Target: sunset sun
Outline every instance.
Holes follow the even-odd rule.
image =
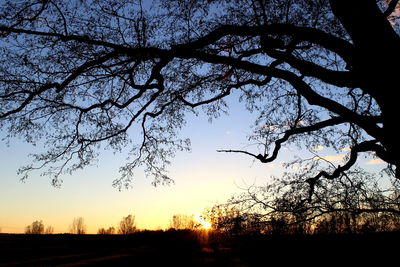
[[[199,226],[200,229],[206,230],[210,230],[212,228],[212,224],[208,221],[206,221],[202,215],[198,214],[195,215],[195,220]]]
[[[212,226],[212,225],[211,223],[206,221],[202,221],[201,224],[201,228],[206,230],[210,230]]]

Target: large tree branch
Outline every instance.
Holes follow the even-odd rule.
[[[389,3],[388,7],[383,14],[386,17],[390,16],[395,10],[397,5],[399,2],[399,0],[393,0]]]
[[[94,67],[107,61],[118,55],[119,54],[114,51],[109,53],[108,53],[98,58],[84,63],[78,67],[73,71],[71,73],[64,81],[57,86],[57,88],[56,92],[58,93],[60,92],[66,87],[74,80],[84,73],[86,71],[89,69]]]
[[[184,104],[193,108],[203,105],[209,104],[222,99],[230,94],[233,88],[239,88],[248,85],[253,85],[262,86],[267,84],[271,79],[270,77],[260,81],[259,80],[251,79],[233,84],[228,85],[226,90],[223,91],[219,94],[215,96],[205,100],[193,103],[187,100],[182,96],[180,95],[176,98],[178,99],[184,103]]]
[[[198,51],[180,49],[175,52],[175,56],[182,58],[196,58],[209,63],[224,64],[253,73],[263,75],[275,77],[286,81],[302,96],[312,105],[317,105],[337,114],[341,117],[362,127],[367,133],[376,138],[380,137],[381,129],[376,125],[376,121],[370,117],[360,115],[337,102],[331,99],[322,96],[313,90],[310,85],[309,85],[294,73],[280,69],[264,66],[250,62],[229,57],[217,55],[212,55]]]
[[[272,25],[254,26],[245,26],[227,25],[221,26],[202,37],[190,43],[176,46],[177,47],[183,47],[186,49],[198,49],[203,48],[215,42],[223,37],[228,35],[243,36],[247,37],[252,36],[261,36],[270,34],[273,35],[278,35],[282,36],[289,35],[297,40],[317,44],[339,55],[349,64],[351,64],[353,60],[353,51],[354,47],[349,42],[317,29],[308,27],[303,27],[286,24],[270,24]]]
[[[290,65],[298,70],[303,75],[317,78],[326,83],[334,85],[340,87],[347,87],[354,88],[359,87],[359,83],[352,73],[348,71],[336,71],[325,68],[318,65],[312,62],[300,59],[289,53],[277,51],[278,50],[271,49],[264,45],[265,50],[269,56],[282,61],[286,62]]]
[[[260,154],[256,155],[246,151],[238,150],[217,150],[217,152],[240,153],[246,154],[251,156],[257,159],[263,163],[268,163],[274,161],[277,157],[283,143],[287,141],[291,136],[299,134],[307,133],[323,129],[324,128],[341,124],[346,122],[346,120],[339,117],[335,117],[330,119],[316,123],[316,124],[304,127],[290,129],[286,131],[283,137],[275,141],[275,147],[273,152],[271,156],[267,154]]]
[[[290,35],[298,40],[312,43],[320,45],[340,55],[345,61],[349,63],[352,61],[353,47],[349,42],[317,29],[308,27],[302,27],[286,24],[270,24],[272,25],[254,26],[245,26],[227,25],[221,26],[196,40],[188,43],[174,46],[173,49],[180,49],[180,47],[184,47],[186,49],[200,49],[205,47],[228,35],[245,36],[262,36],[267,34]],[[0,25],[0,31],[8,33],[17,33],[37,36],[58,38],[62,41],[75,41],[100,46],[112,48],[121,52],[123,51],[127,52],[135,48],[128,47],[118,44],[105,41],[92,39],[86,36],[72,35],[66,35],[58,33],[50,32],[37,31],[17,28]],[[153,57],[156,57],[156,50],[152,50]],[[151,48],[143,48],[142,49],[148,50]]]

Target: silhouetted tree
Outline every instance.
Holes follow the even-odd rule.
[[[74,218],[72,223],[70,227],[70,233],[74,234],[83,235],[81,234],[86,234],[86,226],[82,217],[76,217],[78,218]]]
[[[135,232],[137,228],[136,227],[135,216],[131,215],[129,215],[125,217],[124,216],[120,223],[118,229],[118,233],[121,234],[131,234]]]
[[[45,229],[44,233],[47,234],[53,234],[54,232],[54,228],[51,226],[47,226]]]
[[[106,233],[112,235],[110,234],[115,234],[115,228],[114,227],[110,227],[108,228]]]
[[[119,152],[131,141],[127,132],[131,129],[141,131],[142,137],[131,152],[132,158],[121,169],[122,176],[114,182],[116,186],[129,186],[135,167],[144,165],[148,174],[154,176],[154,184],[171,182],[164,169],[176,151],[188,149],[189,141],[178,139],[177,131],[185,124],[184,115],[202,108],[212,119],[227,110],[225,98],[235,90],[248,109],[259,114],[251,141],[259,145],[252,151],[230,149],[220,151],[246,154],[265,164],[276,159],[284,145],[294,143],[317,154],[313,148],[323,146],[333,148],[339,155],[344,147],[349,149],[342,165],[325,164],[321,155],[308,171],[306,180],[312,191],[323,178],[330,180],[337,179],[354,165],[362,153],[370,153],[387,163],[389,174],[400,178],[400,140],[398,136],[398,98],[392,94],[398,90],[398,69],[395,64],[400,61],[399,14],[398,0],[320,0],[316,1],[300,0],[168,0],[152,1],[152,7],[145,1],[91,1],[6,1],[0,12],[1,63],[0,74],[0,126],[8,132],[8,137],[19,136],[32,143],[43,141],[48,151],[34,156],[35,164],[21,168],[20,173],[25,179],[30,171],[45,168],[43,173],[52,177],[53,184],[58,185],[60,174],[88,166],[96,157],[98,148],[103,144]]]
[[[45,230],[44,225],[42,221],[33,221],[32,224],[26,227],[25,232],[27,234],[44,234],[45,232]]]
[[[246,213],[246,211],[240,209],[234,205],[227,205],[217,205],[207,210],[205,214],[206,219],[211,222],[212,229],[218,232],[230,235],[253,234],[265,233],[266,225],[262,218],[262,215],[259,213]]]
[[[316,223],[314,233],[330,234],[334,234],[343,233],[347,234],[352,233],[356,233],[358,229],[358,223],[355,215],[348,212],[335,212],[328,215],[322,216]],[[376,231],[376,229],[373,230]]]
[[[292,234],[291,228],[292,224],[292,221],[287,218],[287,216],[282,216],[282,213],[281,216],[273,216],[269,219],[267,229],[267,233],[274,235]]]
[[[110,235],[115,234],[115,229],[116,228],[112,227],[107,228],[109,229],[101,228],[98,230],[98,234],[103,235]]]
[[[194,230],[198,228],[200,226],[199,225],[195,220],[193,215],[177,214],[175,215],[173,215],[173,216],[170,223],[170,228],[172,228],[178,230]]]
[[[99,229],[98,230],[97,234],[102,235],[108,234],[107,233],[105,228],[101,228]]]

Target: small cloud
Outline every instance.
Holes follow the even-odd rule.
[[[365,164],[370,165],[374,165],[385,164],[385,162],[383,160],[379,159],[372,159],[370,160]]]
[[[320,145],[317,146],[313,148],[315,151],[321,151],[325,149],[325,147]]]
[[[272,131],[276,131],[279,129],[275,126],[271,125],[264,125],[259,128]]]
[[[351,148],[349,147],[344,147],[346,148],[342,148],[343,153],[344,152],[348,152],[351,151]]]
[[[331,162],[339,162],[343,161],[346,155],[344,154],[340,154],[336,155],[332,155],[317,157],[313,158],[316,160],[320,160],[321,159]]]

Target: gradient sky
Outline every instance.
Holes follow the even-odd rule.
[[[97,165],[76,172],[72,175],[64,175],[61,188],[53,188],[48,177],[42,177],[37,174],[33,175],[24,183],[19,181],[16,170],[30,161],[27,155],[41,149],[14,139],[8,148],[4,142],[0,143],[0,226],[2,233],[22,233],[26,226],[36,220],[43,220],[43,224],[53,226],[56,233],[67,233],[74,217],[83,217],[87,226],[88,233],[96,233],[100,227],[117,226],[122,217],[132,214],[136,217],[137,226],[142,229],[164,229],[168,227],[173,214],[199,215],[207,208],[225,201],[233,194],[242,192],[243,188],[254,184],[261,185],[267,183],[272,175],[279,175],[282,171],[281,164],[291,158],[293,150],[285,148],[274,163],[262,164],[245,155],[228,153],[217,153],[216,149],[246,149],[246,135],[250,133],[250,128],[255,116],[247,112],[234,94],[227,99],[231,106],[229,114],[209,123],[206,116],[189,116],[187,125],[182,132],[182,136],[192,138],[192,153],[182,152],[177,154],[169,168],[171,177],[175,179],[175,185],[152,187],[151,178],[147,178],[142,170],[138,170],[132,189],[119,191],[112,186],[112,181],[119,176],[118,169],[125,161],[126,155],[114,154],[110,151],[103,151]],[[322,146],[316,149],[333,162],[341,161],[342,157],[331,153]],[[360,165],[369,168],[384,167],[380,162],[366,157]]]
[[[190,137],[192,142],[192,152],[182,152],[177,154],[169,168],[171,177],[175,180],[175,185],[152,187],[151,178],[147,178],[142,170],[138,170],[132,189],[119,191],[112,186],[112,181],[119,176],[118,169],[125,161],[126,155],[114,154],[110,151],[103,151],[97,165],[77,172],[72,175],[64,175],[61,188],[53,188],[48,177],[42,177],[37,173],[24,182],[20,182],[16,172],[19,167],[29,162],[27,155],[41,149],[14,139],[8,148],[3,141],[0,145],[1,156],[0,167],[0,227],[3,232],[23,232],[25,227],[36,220],[43,220],[43,224],[53,226],[56,232],[67,232],[74,217],[84,217],[89,233],[96,233],[99,227],[115,227],[124,215],[132,214],[136,216],[137,226],[140,228],[155,229],[168,227],[170,220],[174,214],[199,214],[206,208],[225,201],[235,192],[241,192],[242,188],[255,182],[259,184],[267,182],[270,175],[279,173],[278,166],[282,159],[268,165],[255,162],[248,156],[236,154],[217,153],[217,149],[234,149],[243,148],[253,120],[252,115],[245,111],[243,105],[237,103],[234,95],[230,99],[232,106],[229,116],[224,116],[210,124],[204,115],[188,117],[188,123],[182,132],[182,136]]]

